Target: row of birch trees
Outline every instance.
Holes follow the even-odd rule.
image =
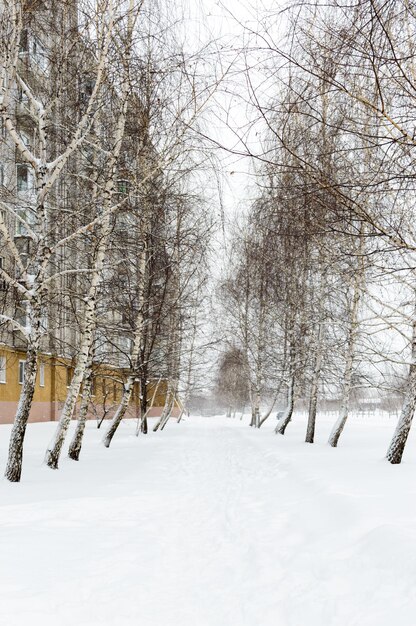
[[[198,308],[206,277],[207,244],[212,226],[196,174],[205,158],[193,132],[216,84],[201,80],[198,55],[188,56],[176,34],[172,7],[134,0],[121,4],[113,0],[59,2],[53,12],[42,3],[8,0],[2,3],[0,18],[2,157],[5,167],[0,216],[0,243],[4,260],[0,272],[4,289],[0,322],[4,342],[15,341],[26,351],[25,373],[11,436],[5,477],[14,483],[21,479],[25,432],[33,400],[40,352],[70,354],[75,365],[55,431],[44,458],[49,467],[57,469],[71,420],[77,412],[78,422],[68,451],[71,459],[79,460],[98,355],[107,360],[100,346],[118,346],[121,320],[128,339],[123,355],[122,395],[103,439],[107,448],[129,406],[135,382],[141,381],[141,432],[147,432],[147,412],[152,400],[145,392],[150,375],[168,380],[166,402],[158,428],[166,426],[183,380],[190,390],[198,324]],[[12,175],[18,162],[26,176],[21,194]]]
[[[277,403],[281,409],[276,432],[284,435],[297,401],[309,413],[305,440],[313,443],[318,406],[330,398],[338,400],[338,416],[328,442],[336,448],[351,410],[351,401],[358,390],[374,391],[377,397],[400,400],[401,412],[387,455],[388,462],[400,464],[416,406],[415,229],[414,183],[416,68],[416,14],[411,2],[399,1],[359,0],[351,3],[317,1],[291,3],[284,11],[259,18],[259,29],[246,30],[252,46],[245,56],[256,55],[256,77],[247,66],[245,100],[265,129],[261,147],[249,151],[255,158],[258,181],[257,197],[243,219],[239,220],[231,247],[230,264],[218,294],[229,323],[227,353],[238,359],[247,383],[253,426],[260,427]],[[282,23],[287,24],[287,36],[282,39]]]

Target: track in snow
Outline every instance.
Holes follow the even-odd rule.
[[[312,447],[302,443],[303,423],[292,423],[287,438],[272,435],[270,428],[255,432],[239,421],[222,418],[193,419],[179,425],[173,423],[163,432],[136,439],[132,423],[126,421],[109,451],[99,445],[100,433],[89,423],[85,450],[79,464],[64,458],[57,473],[41,465],[41,458],[54,426],[50,424],[30,425],[23,482],[16,486],[3,481],[0,487],[0,623],[9,626],[137,626],[368,626],[413,626],[416,607],[416,517],[414,477],[415,463],[402,466],[400,474],[381,460],[393,424],[379,423],[377,430],[355,423],[341,448],[335,451],[319,443]],[[8,427],[0,427],[1,453],[5,458]],[[374,441],[364,446],[370,432]]]

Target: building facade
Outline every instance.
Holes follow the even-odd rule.
[[[42,135],[34,115],[29,90],[49,109],[49,125],[45,132],[48,138],[48,157],[52,159],[66,148],[65,132],[84,114],[95,84],[88,69],[91,51],[88,43],[78,33],[78,8],[75,0],[64,2],[31,1],[23,15],[17,62],[17,73],[22,79],[17,81],[8,110],[4,113],[0,133],[0,210],[4,227],[0,234],[0,268],[15,279],[15,283],[0,278],[0,314],[24,327],[28,324],[25,301],[18,289],[19,275],[17,255],[27,271],[37,272],[34,229],[38,221],[34,176],[30,164],[23,159],[4,123],[6,115],[13,118],[13,126],[26,147],[42,150]],[[134,150],[140,126],[136,101],[128,125],[131,135],[125,138],[118,172],[117,191],[122,209],[113,220],[114,235],[99,295],[94,351],[93,382],[89,416],[99,420],[113,414],[121,395],[131,352],[133,331],[132,320],[135,316],[134,277],[138,243],[135,234],[141,210],[137,195],[130,197],[131,182],[138,179]],[[42,312],[43,334],[38,359],[39,366],[30,417],[31,422],[57,419],[73,374],[82,324],[82,306],[97,235],[86,233],[83,238],[68,242],[54,257]],[[44,209],[47,216],[46,239],[50,245],[91,221],[101,211],[95,191],[102,181],[105,164],[101,162],[104,145],[101,141],[108,131],[111,112],[117,95],[110,81],[84,143],[70,159],[48,195]],[[0,320],[0,424],[13,421],[25,373],[25,340],[17,326]],[[148,416],[160,414],[165,403],[167,386],[163,369],[165,341],[148,337],[151,324],[146,325],[147,347],[143,347],[143,374],[135,384],[129,415],[136,418],[143,409],[143,397],[154,400]],[[154,276],[149,290],[148,309],[155,307],[160,289]],[[122,279],[129,285],[129,297],[123,299]],[[10,253],[12,246],[5,246],[5,237],[12,238],[16,256]],[[163,322],[159,318],[157,330],[161,338]],[[174,413],[179,413],[179,406],[175,406]]]

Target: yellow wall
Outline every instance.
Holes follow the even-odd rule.
[[[59,408],[65,400],[67,393],[67,385],[73,373],[73,363],[68,359],[54,357],[42,353],[39,357],[39,363],[35,391],[31,413],[31,419],[35,421],[48,419],[52,420],[57,419]],[[0,345],[0,356],[6,357],[6,384],[0,383],[0,422],[10,422],[20,395],[22,386],[19,382],[19,360],[25,361],[25,352]],[[103,366],[97,366],[94,378],[94,391],[93,402],[98,415],[104,408],[111,413],[116,407],[122,396],[122,372]],[[159,384],[153,407],[162,407],[165,402],[167,387],[167,380],[162,380]],[[130,407],[138,414],[140,403],[140,385],[136,382]],[[149,381],[147,396],[150,403],[155,387],[158,381]],[[44,363],[44,386],[40,386],[40,363]]]

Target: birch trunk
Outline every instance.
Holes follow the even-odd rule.
[[[319,373],[315,369],[311,386],[309,401],[307,430],[306,433],[305,442],[310,443],[314,443],[315,429],[316,423],[317,405],[318,395]]]
[[[386,455],[387,460],[392,464],[400,464],[412,423],[414,414],[416,407],[416,321],[414,321],[412,328],[412,348],[411,361],[406,386],[406,390],[404,402],[401,411],[400,417]]]
[[[157,383],[153,392],[150,404],[143,415],[138,422],[136,432],[136,436],[138,436],[139,432],[143,432],[145,435],[147,432],[147,418],[150,411],[154,404],[154,403],[161,380],[160,378]],[[146,431],[143,430],[144,426],[146,429]]]
[[[349,403],[351,387],[351,379],[350,370],[348,369],[345,373],[344,393],[339,417],[331,433],[328,441],[329,445],[333,447],[337,447],[338,442],[345,425],[348,418],[349,408]]]
[[[318,396],[319,384],[322,361],[322,336],[323,332],[322,327],[322,323],[319,324],[318,339],[318,344],[316,352],[311,385],[309,401],[308,418],[307,428],[305,442],[310,443],[314,442],[316,420]]]
[[[289,382],[287,402],[287,406],[282,418],[279,420],[274,433],[284,435],[286,430],[287,426],[291,420],[293,412],[294,404],[294,394],[295,378],[293,374],[292,375]]]
[[[41,295],[45,293],[53,246],[50,240],[50,222],[46,202],[49,193],[58,180],[70,158],[82,144],[93,122],[93,106],[100,90],[113,28],[113,6],[111,0],[108,6],[108,28],[103,28],[102,33],[103,37],[98,58],[95,84],[89,103],[72,136],[68,137],[65,150],[52,161],[48,162],[49,150],[48,132],[49,120],[53,107],[54,99],[45,107],[29,85],[18,72],[18,62],[21,36],[23,25],[23,13],[18,3],[7,3],[11,13],[5,12],[4,19],[11,19],[12,30],[9,37],[1,43],[3,71],[3,81],[0,111],[5,130],[16,148],[17,158],[33,168],[36,184],[35,225],[31,224],[14,214],[24,226],[37,251],[29,269],[23,262],[18,250],[11,238],[5,238],[21,276],[20,281],[13,280],[17,289],[21,294],[23,289],[20,282],[26,283],[27,291],[26,297],[31,301],[30,330],[26,335],[28,342],[25,370],[25,377],[10,440],[8,460],[5,475],[12,482],[20,481],[23,452],[23,443],[34,392],[37,369],[37,353],[39,349],[42,306],[40,301],[35,302],[34,294]],[[37,128],[36,154],[23,140],[15,124],[15,114],[10,114],[13,107],[13,95],[17,88],[21,89],[30,104],[32,120]],[[5,235],[4,219],[0,219],[0,231]]]
[[[23,454],[23,446],[25,433],[34,393],[37,370],[37,355],[39,347],[38,342],[35,341],[27,350],[26,356],[25,373],[22,389],[12,430],[9,444],[8,459],[5,473],[5,477],[12,482],[19,482],[21,477]]]
[[[256,388],[255,398],[254,417],[254,422],[252,425],[256,428],[258,428],[260,423],[260,393],[258,385]]]
[[[52,469],[57,469],[60,455],[75,408],[82,382],[84,378],[94,337],[97,290],[101,280],[102,271],[106,250],[106,245],[110,231],[110,223],[109,218],[106,218],[103,228],[104,231],[98,249],[92,281],[88,295],[84,321],[84,330],[82,336],[76,367],[74,373],[60,417],[58,425],[54,436],[46,452],[45,459],[46,464]]]
[[[254,428],[256,427],[257,419],[257,392],[252,390],[250,394],[251,398],[251,416],[250,427]]]
[[[156,433],[158,429],[163,430],[167,423],[170,417],[175,401],[177,390],[176,380],[174,383],[171,379],[169,379],[167,392],[164,406],[161,417],[152,430]]]
[[[171,390],[171,385],[169,380],[168,384],[168,388],[165,400],[165,402],[160,419],[158,421],[155,425],[153,429],[153,432],[157,432],[161,426],[164,422],[169,411],[170,404]]]
[[[358,313],[360,298],[360,284],[362,276],[362,270],[357,275],[354,284],[354,289],[352,306],[351,311],[350,324],[347,341],[346,352],[346,363],[345,367],[343,393],[340,414],[338,419],[333,428],[328,441],[329,445],[333,447],[337,447],[339,439],[342,433],[348,418],[352,381],[353,369],[355,353],[355,347],[358,323]]]
[[[103,439],[103,443],[106,448],[110,446],[112,439],[120,424],[125,415],[129,405],[133,390],[134,386],[134,375],[130,375],[127,382],[124,386],[122,397],[120,403],[109,427]]]
[[[270,416],[272,412],[276,402],[278,395],[276,395],[269,409],[261,419],[259,419],[258,426],[258,428],[262,428],[261,427]]]
[[[143,244],[139,260],[139,276],[140,283],[138,301],[138,311],[135,326],[135,332],[131,362],[131,372],[125,385],[120,403],[108,429],[103,439],[104,446],[108,448],[110,445],[113,437],[126,413],[132,394],[135,380],[138,376],[140,355],[144,323],[144,317],[143,313],[145,294],[145,277],[147,257],[147,247],[146,243],[147,229],[148,225],[146,220],[145,231],[143,237]]]
[[[164,429],[171,415],[178,389],[179,383],[180,356],[181,348],[181,320],[179,312],[176,307],[180,300],[181,292],[180,259],[181,233],[181,217],[178,212],[176,220],[176,230],[175,247],[173,253],[173,266],[176,271],[173,275],[172,286],[172,295],[174,304],[170,312],[170,325],[169,329],[170,345],[168,359],[168,388],[164,407],[161,418],[154,428],[154,432]]]
[[[186,380],[186,389],[181,411],[176,423],[180,423],[184,414],[188,407],[189,401],[191,395],[192,375],[193,362],[197,327],[197,315],[198,309],[196,304],[194,308],[193,322],[191,342],[190,346]],[[196,302],[199,302],[200,296],[200,284],[198,287],[196,298]]]
[[[160,428],[161,432],[164,429],[168,422],[171,416],[172,412],[175,402],[175,394],[172,394],[171,400],[169,404],[168,410],[165,418],[162,422]]]
[[[84,378],[84,382],[79,417],[74,435],[69,447],[68,457],[78,462],[82,446],[83,437],[85,430],[92,385],[92,364],[91,361],[87,368]]]

